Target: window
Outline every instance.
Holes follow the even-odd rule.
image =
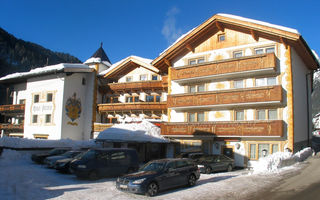
[[[193,65],[203,63],[205,62],[205,58],[201,57],[199,58],[190,59],[189,62],[188,60],[189,65]]]
[[[205,90],[205,84],[200,84],[198,85],[190,85],[188,90],[190,94],[191,93],[200,92],[204,92]]]
[[[269,146],[271,145],[267,144],[258,144],[258,158],[265,157],[269,155],[270,153]]]
[[[38,115],[33,115],[32,118],[32,123],[37,123],[38,121]]]
[[[39,95],[37,94],[35,95],[34,96],[33,101],[34,103],[38,103],[39,101]]]
[[[146,81],[147,79],[147,75],[145,74],[141,75],[140,76],[140,81]]]
[[[160,102],[161,98],[161,96],[157,95],[156,98],[156,102]]]
[[[257,119],[260,120],[265,120],[266,118],[266,114],[265,110],[257,110]]]
[[[205,120],[205,116],[204,112],[200,112],[196,113],[196,112],[194,113],[188,113],[188,122],[204,122]]]
[[[276,77],[268,77],[266,78],[257,78],[255,81],[255,83],[256,87],[267,86],[277,85],[276,84]]]
[[[129,96],[126,98],[126,102],[130,103],[135,102],[139,102],[139,96]]]
[[[131,76],[127,76],[126,78],[126,82],[132,82],[133,81],[133,77]]]
[[[265,47],[263,48],[256,48],[255,50],[255,54],[259,55],[258,54],[270,53],[274,53],[275,51],[275,47]]]
[[[256,119],[259,120],[276,120],[277,118],[277,109],[260,109],[256,111]]]
[[[152,80],[158,80],[158,75],[152,75]]]
[[[271,120],[276,120],[278,118],[277,115],[277,110],[275,109],[269,109],[268,112],[268,119]]]
[[[25,104],[25,99],[20,99],[19,102],[19,104]]]
[[[256,159],[256,144],[250,144],[250,159]]]
[[[278,152],[278,144],[273,144],[272,147],[272,154]]]
[[[243,80],[237,80],[235,81],[234,82],[234,88],[244,88]]]
[[[111,160],[114,160],[125,159],[126,157],[124,152],[115,152],[117,153],[112,153],[111,156]]]
[[[154,102],[154,96],[150,95],[147,95],[146,98],[146,102]]]
[[[218,42],[222,42],[225,41],[225,34],[222,34],[218,35]]]
[[[51,114],[46,114],[45,117],[45,123],[51,123]]]
[[[47,93],[47,102],[52,102],[53,97],[53,93]]]
[[[239,58],[243,56],[243,52],[241,51],[235,51],[237,52],[233,52],[233,57],[235,58]]]
[[[118,97],[113,97],[112,99],[112,103],[119,103]]]
[[[244,120],[244,110],[237,110],[239,111],[235,111],[235,120],[240,121],[240,120]]]

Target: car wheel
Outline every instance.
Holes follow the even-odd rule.
[[[208,174],[209,174],[213,171],[212,170],[210,167],[206,167],[205,169],[205,173]]]
[[[189,177],[188,181],[188,185],[190,186],[194,186],[196,183],[196,178],[194,174],[191,174]]]
[[[154,182],[153,182],[149,184],[147,188],[147,192],[146,195],[149,196],[155,196],[158,192],[159,189],[157,184]]]
[[[228,165],[227,171],[230,172],[233,170],[232,165]]]
[[[90,180],[94,180],[98,179],[97,173],[95,171],[91,171],[89,174],[89,178]]]

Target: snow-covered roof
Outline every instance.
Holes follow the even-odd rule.
[[[318,55],[315,50],[312,49],[312,52],[318,63],[320,66],[320,59]]]
[[[218,13],[217,15],[230,18],[239,20],[244,21],[261,25],[269,27],[274,28],[285,31],[297,34],[301,34],[295,29],[282,26],[269,23],[257,20],[252,19],[239,16],[228,14],[222,13]]]
[[[63,63],[59,63],[61,64],[47,66],[33,69],[28,72],[21,72],[10,74],[0,78],[0,81],[4,81],[3,82],[15,79],[20,79],[29,78],[41,75],[50,74],[58,72],[91,72],[95,69],[93,69],[86,65],[82,64]]]
[[[119,66],[126,63],[127,62],[131,61],[136,62],[134,61],[138,62],[144,66],[154,71],[159,71],[158,69],[151,65],[152,60],[150,59],[140,57],[138,56],[132,55],[130,56],[125,58],[115,63],[109,68],[108,69],[101,72],[98,74],[102,76],[110,72]]]
[[[95,139],[100,140],[114,141],[121,142],[146,142],[165,143],[170,142],[162,136],[161,136],[160,132],[160,128],[149,122],[145,120],[144,120],[140,123],[120,124],[116,124],[109,128],[99,133],[98,137]]]
[[[285,31],[300,35],[300,33],[295,29],[282,26],[269,23],[257,20],[252,19],[239,16],[228,14],[223,13],[219,13],[213,16],[220,16],[229,18],[243,21],[257,24],[269,27],[274,28]],[[163,54],[169,49],[176,44],[190,33],[198,27],[195,27],[186,33],[182,35],[174,42],[167,48],[159,54],[159,56]]]
[[[111,67],[111,62],[110,60],[106,54],[102,47],[102,42],[101,45],[97,51],[87,60],[83,63],[85,64],[100,63],[101,63],[109,67]]]

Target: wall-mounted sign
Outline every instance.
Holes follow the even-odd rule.
[[[81,101],[79,97],[77,100],[76,93],[74,93],[72,97],[69,98],[66,102],[65,108],[66,110],[66,115],[71,119],[71,123],[70,120],[67,124],[71,125],[76,126],[79,124],[73,121],[77,120],[76,119],[80,118],[81,110]]]
[[[53,106],[52,102],[48,102],[50,103],[37,103],[32,105],[32,114],[34,115],[47,114],[51,114],[53,111]]]

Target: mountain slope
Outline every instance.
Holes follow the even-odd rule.
[[[80,63],[81,61],[77,58],[66,53],[54,52],[39,45],[19,39],[10,34],[0,27],[0,77],[14,72],[28,71],[33,68],[40,67],[47,65],[51,65],[61,63]]]

